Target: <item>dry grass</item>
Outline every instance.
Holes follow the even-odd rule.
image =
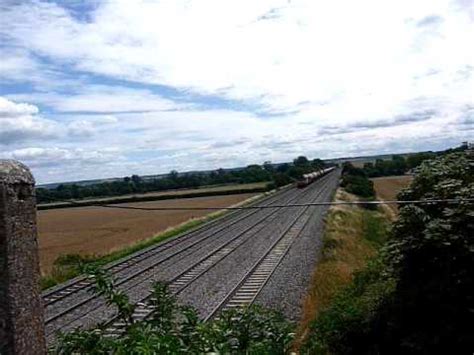
[[[146,211],[107,209],[96,207],[83,207],[79,208],[38,211],[39,240],[41,269],[44,276],[51,272],[54,262],[59,256],[67,254],[78,254],[83,256],[94,255],[106,255],[130,246],[191,220],[196,220],[208,215],[209,211]],[[215,206],[222,207],[233,205],[254,196],[254,194],[240,194],[236,195],[218,196],[136,203],[126,205],[146,207],[178,207],[182,206],[197,207]]]
[[[398,194],[401,190],[409,185],[413,179],[413,177],[408,175],[404,175],[400,176],[393,176],[374,178],[370,179],[374,182],[374,186],[376,193],[377,198],[381,200],[396,200]],[[395,220],[398,214],[398,210],[397,205],[393,204],[388,205],[382,205],[382,207],[392,221]]]
[[[296,350],[303,341],[312,320],[316,318],[320,312],[330,304],[336,293],[352,280],[354,272],[362,269],[370,258],[376,254],[377,246],[372,239],[373,235],[369,236],[367,234],[372,232],[373,228],[379,228],[378,223],[386,218],[379,211],[368,211],[358,206],[339,205],[331,208],[328,214],[327,218],[321,259],[313,273],[309,292],[303,304],[303,311],[297,335]],[[355,196],[338,189],[336,196],[336,201],[347,201],[356,200]]]

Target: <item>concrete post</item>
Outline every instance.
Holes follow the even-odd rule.
[[[36,220],[36,206],[34,184],[34,179],[27,167],[18,162],[10,160],[0,160],[0,354],[46,354],[44,330],[43,307],[39,287],[40,276]]]

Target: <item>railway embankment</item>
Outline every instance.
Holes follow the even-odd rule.
[[[308,270],[309,286],[301,308],[301,312],[299,316],[299,326],[295,343],[297,348],[305,339],[311,322],[318,317],[322,310],[329,306],[339,292],[352,281],[355,273],[363,269],[371,259],[376,255],[377,251],[386,239],[389,225],[389,217],[385,210],[371,210],[365,209],[359,205],[334,205],[328,210],[324,234],[318,245],[319,249],[317,260],[312,269]],[[355,201],[359,198],[339,188],[335,196],[335,201]]]

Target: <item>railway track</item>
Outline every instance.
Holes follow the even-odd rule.
[[[307,222],[311,213],[309,208],[305,207],[295,214],[290,225],[283,230],[276,241],[271,245],[269,249],[254,267],[249,271],[241,282],[232,290],[230,295],[223,300],[205,319],[207,320],[214,316],[217,312],[225,308],[241,306],[244,304],[240,302],[245,296],[249,303],[253,301],[259,292],[253,292],[249,299],[249,287],[256,291],[255,284],[259,281],[259,287],[262,288],[277,266],[291,245],[291,243]],[[237,249],[246,240],[234,239],[224,245],[211,252],[208,256],[200,260],[176,277],[168,282],[169,289],[173,294],[177,295],[184,291],[191,283],[210,269],[218,265],[218,263],[228,255]],[[148,303],[150,296],[147,296],[139,301],[132,317],[136,322],[145,319],[152,313],[153,309]],[[122,320],[115,319],[110,322],[105,332],[109,336],[117,336],[122,333],[126,325]],[[324,177],[325,181],[320,190],[310,199],[317,198],[328,184],[328,177]],[[257,234],[262,229],[257,229],[253,234]],[[231,294],[234,300],[229,300]]]
[[[176,245],[182,244],[191,238],[206,233],[207,237],[211,237],[225,229],[230,227],[242,220],[259,211],[257,209],[249,211],[242,211],[232,212],[192,230],[181,234],[156,245],[151,246],[129,256],[105,266],[104,269],[115,275],[122,271],[127,269],[148,258],[152,258],[158,254],[167,250]],[[45,291],[42,295],[44,305],[49,306],[61,300],[82,290],[91,288],[93,281],[81,275],[69,281]],[[277,199],[281,198],[281,196],[270,196],[261,201],[255,202],[263,205],[268,205],[272,203]],[[216,225],[224,223],[220,228],[214,229]],[[282,193],[288,193],[287,189]]]
[[[152,282],[160,280],[169,282],[170,290],[176,294],[187,293],[186,289],[194,282],[224,261],[237,250],[241,250],[250,242],[266,238],[270,240],[274,235],[278,235],[276,241],[272,240],[270,248],[246,274],[244,279],[230,292],[235,296],[248,280],[252,281],[248,285],[257,285],[255,277],[260,276],[259,282],[264,286],[265,281],[263,277],[269,278],[297,235],[297,231],[305,226],[301,221],[310,209],[301,207],[293,207],[289,210],[296,212],[296,216],[275,206],[275,209],[240,211],[228,215],[186,234],[149,248],[108,266],[108,270],[117,278],[117,287],[131,296],[131,301],[138,304],[134,317],[138,320],[147,316],[151,312],[146,303]],[[90,293],[91,281],[80,277],[43,295],[47,303],[46,321],[48,342],[54,342],[56,330],[66,331],[79,327],[88,327],[100,322],[108,322],[110,335],[121,332],[122,325],[113,318],[117,315],[115,310],[107,307],[104,300]],[[288,189],[257,203],[262,204],[285,204],[301,199],[301,202],[310,202],[317,198],[326,187],[332,177],[328,175],[314,184],[320,186],[302,190]],[[224,308],[226,304],[232,304],[230,293],[210,313],[214,314]],[[253,302],[258,291],[249,302]],[[262,270],[268,273],[262,275]]]
[[[231,227],[240,221],[258,212],[260,210],[253,210],[249,211],[240,211],[232,212],[192,230],[183,233],[177,236],[155,245],[151,246],[129,256],[112,263],[103,268],[116,277],[120,277],[120,272],[126,270],[127,274],[131,268],[148,259],[155,257],[159,254],[167,251],[176,246],[183,246],[192,239],[194,241],[203,236],[207,239]],[[84,276],[79,276],[65,283],[47,290],[42,294],[43,304],[47,307],[67,297],[75,294],[80,291],[91,289],[93,281],[88,279]],[[280,200],[290,192],[285,190],[276,195],[270,196],[256,202],[264,206],[269,205]]]
[[[240,235],[266,219],[278,208],[272,209],[247,211],[242,216],[238,216],[230,221],[219,227],[215,224],[208,228],[198,231],[200,234],[193,234],[192,243],[184,243],[192,238],[185,235],[183,241],[177,240],[172,243],[165,243],[164,247],[160,244],[156,248],[132,257],[133,262],[132,267],[124,268],[122,263],[117,264],[121,266],[119,274],[117,284],[125,291],[153,277],[154,270],[161,264],[179,256],[184,257],[194,246],[194,251],[207,247],[204,241],[209,241],[213,243],[224,236],[235,234]],[[86,314],[94,311],[104,305],[103,300],[87,291],[91,288],[90,282],[86,283],[82,280],[78,279],[75,284],[67,285],[67,291],[63,289],[61,302],[55,301],[46,308],[46,329],[48,339],[55,336],[51,335],[58,330],[70,329],[78,325],[76,321]],[[285,203],[294,199],[294,195],[299,196],[303,192],[288,190],[266,199],[262,205]],[[143,266],[143,260],[148,260],[148,264]],[[58,304],[64,304],[64,308],[58,308]],[[125,265],[129,264],[130,260],[124,260]],[[140,258],[139,262],[135,261],[136,257]],[[178,247],[171,253],[173,247]]]
[[[268,248],[265,252],[252,266],[244,275],[236,285],[227,294],[221,302],[208,313],[204,319],[207,320],[218,317],[221,312],[235,308],[239,308],[253,304],[259,294],[289,251],[293,243],[303,231],[305,227],[309,222],[315,210],[315,207],[307,206],[302,208],[288,226]],[[319,196],[324,192],[324,187],[322,187]],[[326,188],[330,183],[329,181],[325,184]]]
[[[259,293],[263,288],[276,269],[296,238],[301,232],[308,221],[311,214],[310,207],[305,207],[302,211],[298,213],[291,224],[269,248],[266,252],[245,275],[236,286],[215,309],[211,311],[205,319],[206,321],[214,317],[219,313],[233,308],[247,306],[253,303]]]

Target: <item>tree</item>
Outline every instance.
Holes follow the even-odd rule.
[[[135,185],[139,185],[141,182],[141,178],[137,175],[132,175],[131,179],[132,181]]]
[[[271,162],[272,161],[265,161],[263,165],[263,167],[266,171],[272,173],[270,172],[274,172],[275,169],[274,168]]]
[[[309,165],[309,160],[304,156],[300,156],[295,159],[294,158],[293,164],[298,167],[305,167]]]
[[[314,324],[312,330],[313,337],[308,347],[322,349],[321,353],[346,354],[442,354],[447,353],[470,354],[474,348],[472,333],[474,299],[472,293],[474,286],[472,268],[474,264],[474,203],[467,199],[474,199],[474,165],[463,152],[423,162],[416,170],[415,177],[409,188],[401,192],[397,198],[405,201],[422,200],[459,199],[464,201],[456,203],[443,202],[426,204],[408,204],[401,207],[399,219],[393,225],[391,235],[378,258],[354,278],[354,282],[336,298],[334,304],[321,314]]]
[[[175,170],[171,170],[168,176],[169,179],[173,181],[176,181],[177,180],[179,175],[177,171]]]
[[[319,159],[320,158],[317,158],[313,159],[311,164],[313,168],[318,169],[322,169],[326,165],[323,160]]]

